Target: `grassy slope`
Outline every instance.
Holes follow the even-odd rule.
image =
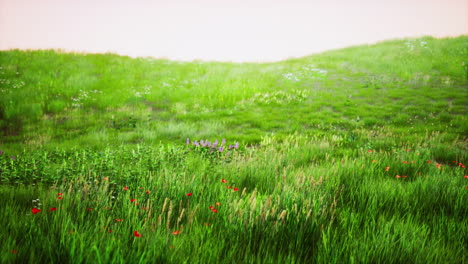
[[[334,51],[303,58],[268,64],[185,63],[148,59],[132,59],[109,54],[103,55],[66,54],[49,51],[0,51],[0,126],[2,135],[0,139],[0,198],[2,202],[0,221],[10,232],[0,232],[0,261],[7,263],[94,263],[213,262],[236,263],[463,263],[468,261],[467,249],[468,181],[466,176],[467,130],[467,83],[468,41],[467,36],[447,39],[398,40]],[[241,142],[239,150],[209,153],[207,149],[184,145],[187,139],[227,139],[228,144]],[[43,210],[37,214],[30,213],[33,206]],[[137,229],[143,237],[132,236]],[[208,206],[215,206],[219,212],[215,213]],[[57,193],[63,193],[63,199],[57,199]]]
[[[467,63],[467,36],[449,39],[426,38],[406,41],[390,41],[371,46],[362,46],[329,52],[309,57],[268,64],[185,63],[148,59],[134,59],[108,54],[64,54],[51,51],[0,51],[0,66],[1,90],[0,108],[2,139],[0,143],[9,148],[10,144],[19,142],[32,147],[44,145],[98,145],[132,143],[182,142],[186,138],[225,138],[256,144],[265,134],[287,135],[291,133],[310,134],[333,131],[346,133],[355,129],[383,129],[389,127],[398,131],[417,133],[428,131],[448,131],[450,140],[459,135],[466,135],[467,87],[466,70],[462,63]]]

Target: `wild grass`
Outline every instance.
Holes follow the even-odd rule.
[[[181,144],[155,147],[141,146],[133,149],[123,146],[119,149],[109,148],[98,151],[87,149],[25,152],[13,159],[2,153],[0,166],[4,183],[0,189],[3,205],[1,221],[10,230],[1,234],[3,262],[103,263],[194,262],[244,262],[248,263],[287,262],[363,262],[462,263],[467,260],[466,247],[467,183],[464,166],[457,161],[467,159],[464,151],[453,156],[457,162],[443,162],[433,158],[440,155],[438,147],[424,147],[420,144],[404,145],[391,149],[345,148],[339,139],[332,137],[315,137],[291,136],[281,142],[268,137],[256,148],[225,149],[209,152],[207,148]],[[397,144],[397,137],[379,139]],[[33,215],[32,207],[42,210]],[[430,138],[425,138],[425,143],[432,143]],[[142,236],[136,238],[134,231]]]
[[[22,147],[55,146],[76,143],[99,146],[141,143],[154,144],[181,141],[188,137],[207,138],[223,137],[252,144],[258,143],[264,135],[270,133],[286,136],[292,133],[313,134],[385,127],[423,132],[428,131],[447,131],[455,137],[466,132],[466,102],[468,98],[466,90],[466,36],[456,38],[441,39],[427,38],[390,41],[371,46],[359,46],[281,62],[258,64],[208,63],[202,62],[182,63],[146,58],[133,59],[110,54],[74,54],[51,51],[25,51],[13,50],[0,52],[0,84],[2,95],[0,99],[0,111],[3,148],[19,151],[17,143],[25,143]]]
[[[202,62],[183,63],[146,58],[132,59],[111,54],[71,54],[54,51],[0,51],[0,72],[0,224],[6,232],[0,232],[1,263],[464,263],[468,261],[467,234],[468,197],[466,103],[468,98],[466,72],[468,38],[463,37],[443,39],[425,38],[389,41],[370,46],[360,46],[277,63],[249,64]]]

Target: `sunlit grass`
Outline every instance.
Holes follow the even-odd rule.
[[[438,149],[416,144],[398,146],[398,138],[379,138],[395,145],[392,149],[345,148],[341,140],[335,137],[315,138],[293,136],[281,142],[267,137],[258,148],[229,149],[230,141],[222,151],[182,143],[172,146],[105,149],[99,151],[85,150],[27,152],[12,158],[3,153],[1,157],[4,184],[1,188],[3,206],[1,221],[14,232],[2,233],[4,261],[87,262],[99,258],[104,262],[150,262],[155,259],[171,262],[176,261],[205,262],[217,255],[226,262],[252,262],[261,255],[263,262],[285,259],[290,262],[311,262],[344,261],[434,262],[455,263],[466,260],[465,218],[468,213],[465,170],[460,160],[467,158],[463,152],[455,155],[456,160],[445,163],[434,158],[440,154]],[[41,238],[40,245],[25,236]],[[34,215],[33,208],[42,210]],[[425,138],[425,143],[431,143],[430,138]]]
[[[390,41],[367,47],[360,46],[276,63],[253,64],[211,63],[177,63],[163,60],[145,59],[132,59],[109,54],[67,54],[50,51],[0,51],[0,72],[1,86],[0,111],[3,139],[4,148],[15,147],[15,142],[29,142],[29,147],[44,145],[52,146],[68,139],[95,145],[94,137],[85,134],[100,133],[110,134],[132,129],[153,130],[153,137],[140,139],[147,143],[172,142],[188,137],[215,137],[220,135],[256,144],[267,132],[282,135],[298,132],[302,134],[379,127],[403,127],[434,131],[449,129],[450,133],[459,134],[467,130],[465,119],[467,95],[466,90],[466,68],[464,64],[466,37],[446,39],[425,38],[421,39]],[[103,140],[103,144],[135,143],[136,139],[129,138]],[[216,129],[204,129],[205,124],[210,124]],[[193,128],[193,123],[198,123],[203,127]]]
[[[109,54],[70,54],[51,51],[0,51],[0,66],[0,224],[8,232],[0,232],[1,263],[463,263],[468,261],[467,218],[468,213],[467,138],[467,36],[444,39],[425,38],[389,41],[370,46],[359,46],[276,63],[244,64],[201,62],[183,63],[145,58],[135,59]]]

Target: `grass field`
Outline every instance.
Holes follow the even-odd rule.
[[[135,59],[111,54],[76,54],[50,50],[34,51],[0,51],[0,226],[0,262],[8,263],[468,263],[468,173],[466,169],[468,144],[468,35],[454,38],[437,39],[430,37],[386,41],[373,45],[358,46],[274,63],[179,62],[146,58]]]

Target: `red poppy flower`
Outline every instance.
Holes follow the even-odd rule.
[[[115,221],[120,222],[124,221],[122,220],[124,219],[115,219]]]
[[[60,200],[64,198],[62,196],[58,196],[60,197],[58,197],[56,198]]]
[[[214,206],[210,206],[209,209],[214,209]]]
[[[231,186],[225,186],[229,189],[231,189],[233,187]]]
[[[215,213],[218,213],[218,210],[214,208],[211,210]]]
[[[368,150],[368,153],[371,153],[372,151],[373,150]]]
[[[125,190],[129,190],[129,187],[126,186],[122,188]]]
[[[464,178],[468,178],[468,175],[464,175]]]
[[[103,177],[103,180],[108,181],[110,179],[107,177]]]
[[[58,209],[54,207],[53,207],[49,209],[51,210],[49,211],[54,211]]]
[[[209,226],[211,224],[209,223],[203,223],[207,226]]]
[[[131,202],[136,202],[136,199],[131,199]]]
[[[138,231],[134,231],[134,233],[133,233],[135,237],[140,237],[143,236],[139,233],[138,232]]]
[[[89,211],[93,210],[95,209],[89,208],[86,209]]]
[[[36,208],[32,208],[32,213],[35,214],[36,214],[41,211],[42,210],[40,210]]]
[[[222,205],[218,202],[216,202],[216,205],[218,206]]]
[[[386,166],[385,171],[390,171],[388,170],[392,167],[387,167]]]
[[[457,163],[457,161],[452,161],[453,163]]]
[[[228,182],[224,179],[222,179],[222,183],[225,183]]]
[[[180,231],[176,231],[172,232],[173,235],[177,235],[180,234]]]
[[[17,253],[17,250],[12,250],[12,253],[15,254]]]
[[[149,194],[151,192],[148,190],[146,190],[146,193]]]
[[[107,232],[111,233],[114,231],[110,230]]]
[[[398,178],[402,177],[399,175],[394,176],[397,178]]]
[[[56,195],[61,196],[63,195],[63,193],[59,193]]]
[[[192,196],[192,193],[187,193],[189,194],[185,194],[188,196]]]
[[[405,178],[408,176],[404,175],[401,177]]]
[[[234,191],[238,191],[238,188],[233,188]]]
[[[432,162],[429,160],[426,162],[430,164]]]

